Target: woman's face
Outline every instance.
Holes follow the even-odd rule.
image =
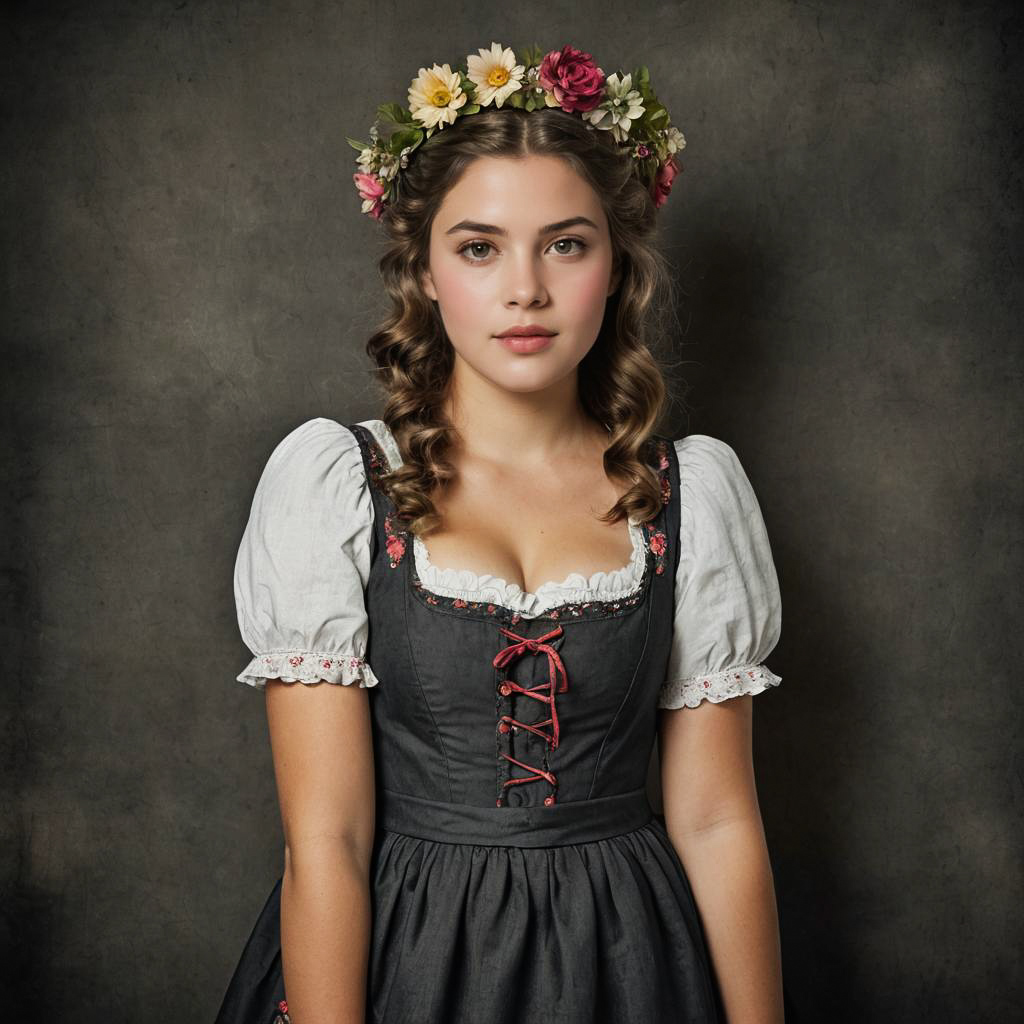
[[[534,155],[521,158],[483,157],[476,159],[444,198],[432,224],[428,268],[422,280],[425,295],[437,302],[444,327],[459,359],[498,388],[521,392],[542,390],[573,372],[596,340],[604,315],[606,301],[618,285],[607,221],[595,190],[560,158]],[[542,350],[517,353],[496,337],[508,328],[533,324],[555,332]]]

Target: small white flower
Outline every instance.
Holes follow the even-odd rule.
[[[682,150],[686,144],[686,140],[682,133],[676,127],[672,126],[662,132],[666,135],[666,148],[671,155]]]
[[[503,48],[496,42],[492,42],[490,50],[479,48],[478,55],[468,55],[467,60],[467,75],[474,84],[476,100],[482,108],[493,102],[496,107],[501,108],[508,96],[521,88],[525,70],[525,66],[516,63],[514,51],[509,48]]]
[[[399,163],[398,158],[391,154],[383,154],[380,161],[379,176],[383,179],[389,181],[394,179],[399,169]]]
[[[408,91],[410,114],[429,129],[453,123],[458,115],[458,109],[467,102],[467,96],[461,87],[461,78],[457,71],[453,72],[449,64],[435,65],[430,69],[420,68],[417,78],[413,80]]]
[[[583,117],[601,130],[610,130],[615,140],[620,143],[627,142],[632,121],[642,116],[645,110],[640,93],[632,88],[631,72],[627,74],[620,80],[617,72],[607,76],[605,83],[605,98],[596,109],[583,113]]]

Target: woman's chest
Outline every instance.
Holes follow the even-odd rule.
[[[609,523],[600,518],[619,499],[616,489],[604,475],[570,470],[560,474],[469,474],[433,498],[444,525],[418,540],[420,558],[441,573],[452,572],[496,577],[530,595],[574,575],[586,577],[618,571],[631,564],[643,539],[641,529],[623,519]]]

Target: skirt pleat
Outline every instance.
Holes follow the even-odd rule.
[[[379,834],[371,868],[373,916],[366,1024],[645,1024],[664,1021],[717,1024],[724,1019],[694,898],[682,864],[659,818],[648,824],[626,833],[590,842],[548,847],[489,846],[439,842],[388,831]],[[261,913],[230,984],[216,1024],[271,1024],[284,993],[280,960],[280,879]]]

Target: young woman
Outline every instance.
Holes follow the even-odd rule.
[[[317,417],[292,430],[273,451],[259,481],[235,568],[240,630],[254,657],[238,680],[264,689],[285,840],[284,867],[242,954],[217,1019],[220,1024],[380,1022],[524,1024],[685,1021],[772,1024],[783,1020],[778,923],[751,755],[752,696],[781,681],[762,663],[780,637],[778,581],[757,499],[732,447],[706,434],[672,439],[654,431],[666,406],[666,385],[647,338],[652,298],[668,282],[652,234],[681,143],[641,72],[639,90],[570,47],[522,59],[493,43],[461,76],[444,65],[421,73],[408,95],[423,132],[390,107],[402,135],[361,152],[363,209],[379,220],[392,244],[380,263],[392,313],[366,346],[383,390],[382,417],[349,424]],[[645,794],[648,765],[657,736],[665,817],[655,816]]]

